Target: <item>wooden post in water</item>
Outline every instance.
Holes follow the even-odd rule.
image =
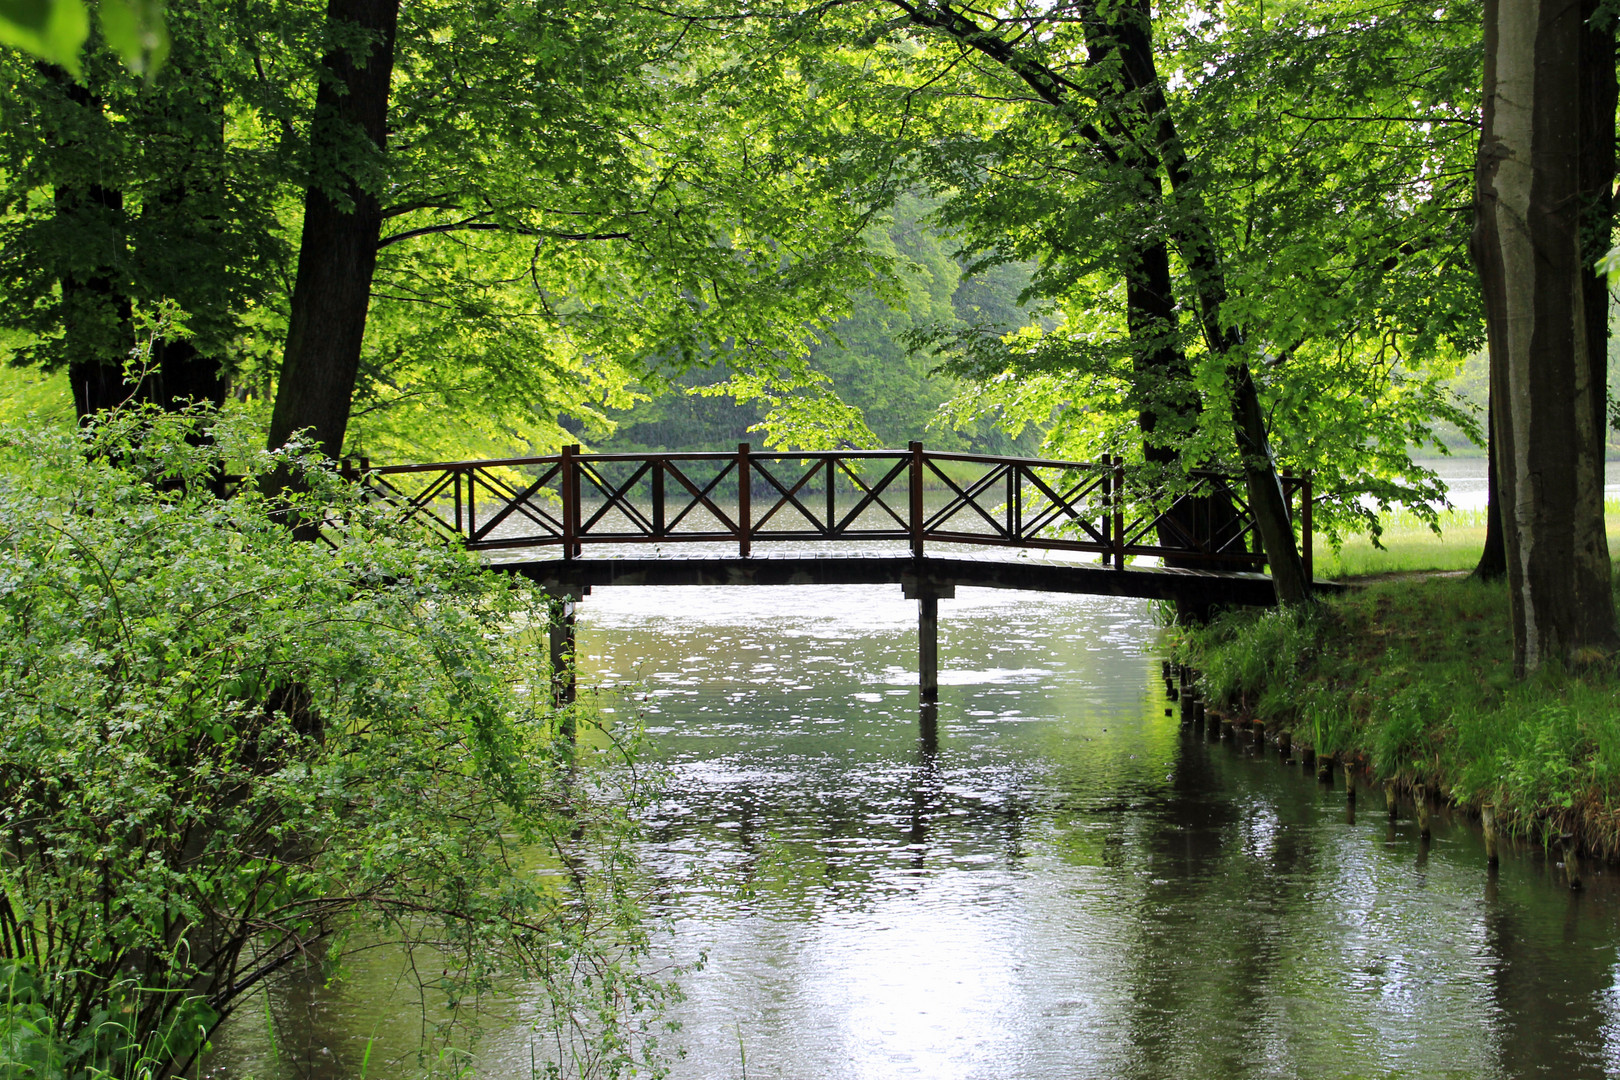
[[[938,600],[954,598],[954,585],[943,585],[916,577],[903,578],[904,595],[909,599],[917,599],[919,608],[919,701],[924,707],[938,703]]]
[[[573,712],[568,707],[575,703],[577,694],[575,657],[576,651],[576,603],[581,594],[570,592],[560,592],[552,595],[548,634],[552,702],[556,708],[567,710],[563,717],[561,733],[571,741],[576,733]]]
[[[1579,890],[1583,887],[1582,870],[1578,847],[1578,840],[1575,832],[1562,833],[1560,839],[1564,865],[1570,890]]]
[[[1398,796],[1395,781],[1391,780],[1385,782],[1384,788],[1386,801],[1386,810],[1389,820],[1393,822],[1398,816]]]
[[[930,592],[919,596],[919,679],[920,699],[924,704],[937,702],[938,696],[938,596]]]
[[[1290,731],[1285,730],[1278,732],[1277,739],[1277,746],[1279,753],[1282,758],[1287,759],[1291,757],[1292,745],[1292,737]]]
[[[1430,809],[1427,797],[1427,788],[1423,785],[1414,785],[1413,792],[1418,821],[1420,838],[1427,839],[1430,835]]]
[[[1498,865],[1498,832],[1494,804],[1487,803],[1482,806],[1482,828],[1484,839],[1488,867]]]

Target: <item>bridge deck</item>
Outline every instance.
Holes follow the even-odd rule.
[[[875,554],[851,555],[818,553],[788,557],[731,557],[671,554],[627,557],[559,559],[510,559],[491,563],[491,567],[522,575],[556,595],[579,596],[596,586],[660,586],[896,584],[949,597],[957,586],[1043,591],[1179,601],[1201,606],[1213,604],[1266,606],[1275,602],[1272,580],[1266,574],[1155,567],[1114,568],[1097,564],[1039,559]],[[1318,583],[1323,590],[1336,588],[1330,583]]]
[[[1276,596],[1244,490],[1232,476],[1198,469],[1178,478],[1127,465],[1118,457],[1091,463],[932,452],[913,442],[906,451],[758,452],[741,443],[735,453],[582,454],[572,445],[558,455],[479,462],[344,468],[428,534],[482,553],[491,568],[525,576],[561,600],[550,630],[554,692],[559,701],[573,700],[573,602],[599,585],[677,585],[899,584],[919,605],[919,691],[926,712],[937,698],[938,602],[965,586],[1169,600],[1204,610],[1215,605],[1270,605]],[[1311,571],[1311,485],[1309,477],[1283,477],[1284,495],[1298,503],[1295,519],[1307,576]]]

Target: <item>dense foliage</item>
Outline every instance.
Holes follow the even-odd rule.
[[[265,454],[251,431],[205,417],[119,413],[81,435],[8,431],[0,444],[0,910],[0,1071],[7,1075],[160,1075],[193,1059],[219,1021],[322,941],[339,964],[342,936],[359,930],[435,952],[430,1000],[474,1001],[496,975],[534,978],[551,997],[561,1067],[574,1071],[579,1054],[608,1076],[653,1052],[649,1008],[663,991],[631,964],[641,939],[627,873],[626,824],[638,791],[603,788],[592,761],[612,755],[574,751],[526,688],[543,685],[544,598],[452,551],[426,547],[368,511],[331,472],[294,451]],[[268,503],[253,482],[279,464],[301,470],[307,491],[288,505]],[[216,499],[210,482],[222,452],[248,473],[235,498]],[[298,542],[284,523],[287,513],[330,520],[323,543]],[[203,423],[212,445],[196,446]]]
[[[961,380],[937,370],[937,361],[905,347],[911,335],[977,325],[1011,333],[1030,323],[1036,314],[1019,304],[1032,267],[1017,263],[1001,264],[969,277],[956,245],[930,217],[938,203],[908,193],[862,235],[866,247],[888,265],[896,280],[891,288],[855,290],[848,314],[820,331],[808,350],[805,369],[768,380],[758,369],[696,369],[661,382],[650,378],[635,388],[646,397],[627,410],[605,414],[616,426],[610,434],[587,422],[578,425],[585,438],[601,449],[727,450],[741,441],[798,447],[833,447],[842,440],[871,446],[902,447],[912,440],[925,440],[931,447],[996,452],[1034,450],[1045,425],[1031,426],[1018,441],[988,422],[954,424],[940,408],[965,389]]]
[[[1282,467],[1316,471],[1320,522],[1331,532],[1364,522],[1368,502],[1439,497],[1434,474],[1411,463],[1408,448],[1429,443],[1437,420],[1477,435],[1477,420],[1446,388],[1461,359],[1483,344],[1483,324],[1467,247],[1479,90],[1479,25],[1473,10],[1359,3],[1089,4],[974,11],[972,26],[954,20],[943,6],[897,1],[875,7],[874,21],[900,9],[877,62],[918,104],[909,120],[923,167],[945,197],[939,220],[984,260],[1037,260],[1033,291],[1065,314],[1062,324],[1016,334],[946,331],[921,338],[973,381],[954,407],[960,416],[996,416],[1009,426],[1052,422],[1051,442],[1069,457],[1121,452],[1136,461],[1174,455],[1186,467],[1235,460],[1230,433],[1238,363],[1253,372],[1271,445]]]

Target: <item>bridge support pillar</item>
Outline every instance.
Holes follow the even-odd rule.
[[[552,703],[559,708],[565,708],[576,701],[575,651],[576,647],[576,604],[589,589],[581,590],[561,590],[549,591],[551,600],[548,624],[548,636]],[[573,718],[571,712],[563,720],[563,734],[573,737]]]
[[[908,598],[917,599],[919,607],[919,700],[927,721],[938,701],[938,600],[955,598],[955,585],[937,583],[919,577],[903,578],[904,595]]]
[[[920,699],[923,704],[938,702],[938,596],[931,594],[918,597],[919,607],[919,681]]]

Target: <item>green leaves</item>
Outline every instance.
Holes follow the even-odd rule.
[[[46,61],[60,65],[77,76],[80,70],[80,53],[89,33],[89,18],[82,0],[0,0],[0,42],[22,49]]]
[[[130,1054],[160,1071],[182,1066],[262,965],[272,969],[348,924],[402,939],[429,933],[455,959],[438,990],[455,999],[479,993],[496,974],[533,977],[562,997],[575,991],[532,937],[557,919],[563,936],[596,917],[613,927],[575,938],[586,967],[613,965],[635,944],[635,894],[625,887],[627,816],[640,792],[619,777],[613,806],[598,805],[593,774],[610,755],[557,748],[549,707],[529,697],[547,611],[544,598],[446,548],[427,546],[299,447],[267,454],[242,418],[115,411],[86,432],[0,432],[0,910],[17,932],[0,935],[0,972],[31,973],[26,1003],[0,995],[0,1074],[10,1044],[36,1056],[84,1054],[73,1066],[135,1073]],[[256,480],[281,466],[301,476],[305,490],[286,505],[261,496]],[[565,847],[583,864],[565,883],[546,879],[534,866]],[[329,521],[328,544],[298,541],[284,524],[286,514]],[[222,501],[209,490],[222,458],[248,476],[239,494]],[[119,1018],[117,1041],[100,1040],[94,1016]],[[622,975],[639,992],[654,992],[628,962]],[[22,1046],[24,1023],[44,1040]]]
[[[66,69],[77,78],[81,72],[81,52],[89,34],[89,17],[83,0],[0,0],[0,43],[12,45]],[[162,0],[101,0],[97,6],[102,34],[108,46],[137,74],[152,75],[162,66],[170,50]]]
[[[170,44],[162,0],[99,0],[99,15],[103,35],[107,43],[135,74],[151,76],[161,69],[168,56]]]

